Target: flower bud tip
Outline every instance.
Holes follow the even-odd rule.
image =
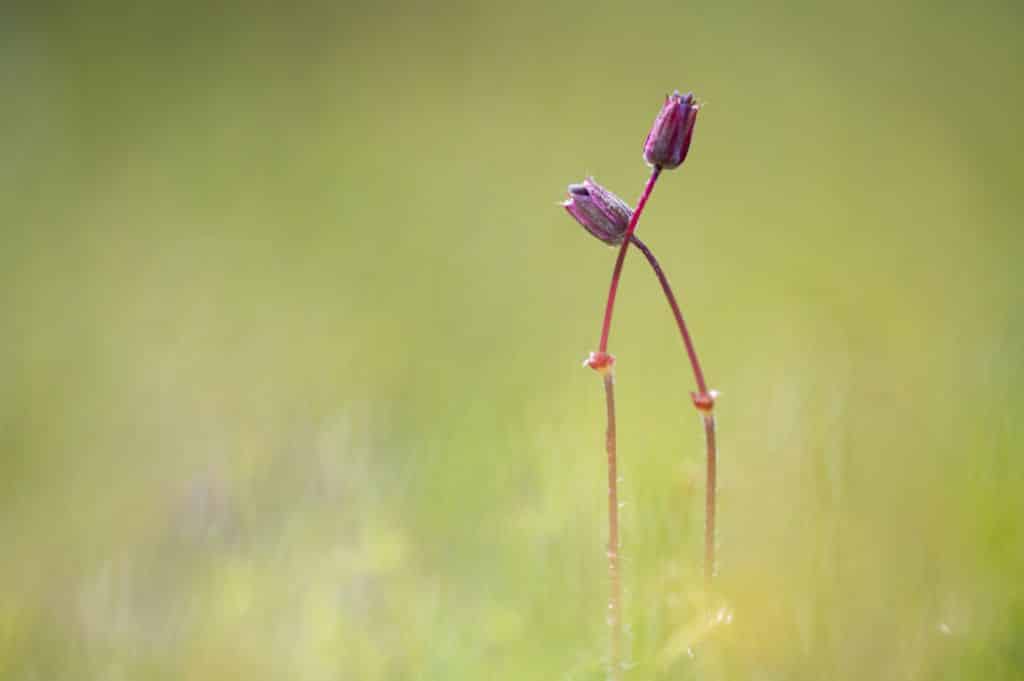
[[[668,97],[656,118],[645,141],[643,151],[644,158],[650,165],[672,170],[682,164],[686,157],[690,146],[693,129],[700,106],[691,92],[683,96],[677,91]]]

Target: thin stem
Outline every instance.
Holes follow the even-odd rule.
[[[618,514],[619,510],[617,484],[616,427],[614,389],[614,376],[612,372],[604,374],[604,383],[607,411],[606,445],[608,468],[608,516],[609,534],[607,550],[609,579],[608,621],[610,630],[608,681],[619,681],[621,674],[622,623],[621,606],[621,581],[619,565],[619,550],[620,546]]]
[[[609,534],[607,551],[609,578],[608,620],[610,631],[608,681],[618,681],[621,677],[622,620],[621,607],[621,579],[619,561],[620,540],[619,539],[616,436],[614,389],[614,373],[610,365],[603,371],[607,411],[606,445],[608,474],[608,516]],[[636,208],[629,221],[614,267],[602,325],[599,353],[606,356],[614,304],[626,254],[637,224],[661,171],[661,167],[655,166],[644,188]]]
[[[706,590],[709,590],[712,579],[715,573],[715,548],[716,506],[717,476],[716,425],[713,414],[708,413],[703,416],[706,444],[706,483],[705,506],[705,531],[704,576]]]
[[[658,279],[673,313],[688,355],[698,389],[697,395],[702,398],[701,404],[705,405],[710,411],[705,411],[703,417],[706,445],[706,478],[704,556],[704,570],[705,588],[709,589],[715,570],[715,539],[716,517],[717,471],[716,422],[710,410],[713,406],[714,395],[708,392],[703,372],[692,341],[679,306],[668,280],[651,250],[636,235],[629,238],[645,256]]]
[[[661,171],[660,166],[655,166],[645,186],[636,208],[632,215],[622,242],[614,268],[603,321],[599,348],[599,352],[606,354],[614,305],[626,253],[637,224]]]
[[[631,240],[645,256],[658,279],[673,313],[688,355],[699,393],[704,394],[708,392],[702,370],[690,335],[680,309],[668,280],[661,268],[659,263],[649,248],[637,236],[631,236]]]

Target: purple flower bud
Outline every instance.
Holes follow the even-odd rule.
[[[591,234],[609,245],[614,245],[620,243],[628,227],[633,211],[622,199],[595,182],[589,177],[581,183],[568,186],[569,198],[562,203],[568,213],[572,216]]]
[[[682,164],[686,157],[691,142],[692,134],[699,107],[692,92],[681,96],[677,90],[673,95],[667,97],[664,105],[653,124],[644,144],[644,158],[648,164],[672,170]]]

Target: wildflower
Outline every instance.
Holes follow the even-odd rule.
[[[581,183],[568,185],[569,198],[562,203],[568,213],[574,217],[590,234],[610,245],[620,244],[634,212],[622,199],[589,178]]]
[[[644,144],[644,158],[649,165],[672,170],[682,164],[686,157],[691,142],[692,134],[699,107],[692,92],[682,96],[678,91],[668,97],[653,124]]]

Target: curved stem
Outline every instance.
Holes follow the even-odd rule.
[[[703,418],[706,446],[705,530],[704,535],[704,572],[705,585],[708,589],[715,572],[715,552],[717,477],[717,460],[716,423],[712,413],[704,412]],[[699,396],[705,396],[710,399],[709,406],[713,405],[713,395],[708,393],[704,376],[692,341],[679,306],[668,280],[651,250],[636,235],[629,238],[645,256],[658,279],[667,300],[672,310],[689,358],[697,386]]]
[[[708,393],[702,369],[691,338],[680,309],[668,280],[651,250],[637,236],[631,236],[631,240],[645,256],[658,279],[668,302],[672,310],[689,358],[699,393],[704,394]]]
[[[608,677],[610,681],[618,681],[621,677],[622,620],[621,609],[621,580],[619,558],[620,547],[618,513],[619,515],[614,387],[614,375],[610,365],[606,365],[603,372],[607,412],[606,444],[608,475],[608,514],[609,534],[607,551],[609,578],[608,622],[610,629]],[[637,224],[661,171],[661,167],[655,166],[644,188],[635,210],[631,216],[614,267],[602,325],[599,347],[599,353],[606,356],[614,304],[626,254]]]
[[[622,242],[614,268],[603,321],[599,348],[599,352],[606,354],[614,305],[626,253],[637,224],[661,171],[660,166],[655,166],[644,188],[635,210],[632,215]]]
[[[621,581],[619,561],[619,551],[620,545],[618,515],[619,510],[617,484],[616,429],[614,390],[614,375],[610,372],[604,375],[604,384],[607,412],[606,446],[608,466],[608,514],[609,534],[607,550],[609,579],[608,621],[610,630],[608,677],[610,681],[619,681],[621,673],[622,621],[621,610]]]

